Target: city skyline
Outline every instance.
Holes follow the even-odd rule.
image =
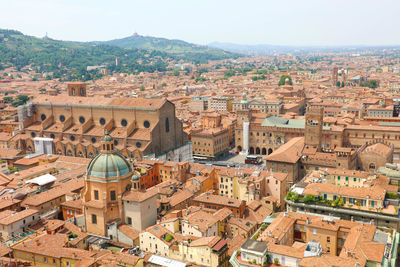
[[[400,7],[400,3],[389,0],[384,1],[377,6],[374,1],[345,1],[341,0],[329,4],[325,2],[310,0],[300,2],[290,1],[271,2],[251,1],[245,4],[238,1],[219,1],[215,3],[206,0],[200,5],[189,5],[180,1],[165,2],[159,1],[138,2],[116,1],[113,6],[103,1],[96,2],[60,1],[56,3],[47,0],[39,1],[16,1],[4,0],[4,5],[9,9],[0,17],[0,28],[15,29],[32,36],[43,37],[47,34],[53,39],[75,41],[102,41],[127,37],[137,32],[141,35],[178,39],[197,44],[206,45],[213,42],[224,42],[251,45],[264,44],[298,46],[371,46],[400,45],[400,36],[393,34],[393,29],[398,28],[400,23],[396,18],[396,12]]]

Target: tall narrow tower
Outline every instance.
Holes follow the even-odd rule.
[[[305,121],[305,145],[308,146],[316,147],[318,152],[321,150],[322,126],[323,122],[323,108],[319,107],[313,107],[309,106],[306,110]]]
[[[332,71],[332,85],[335,86],[337,85],[338,79],[338,68],[339,67],[335,66]]]

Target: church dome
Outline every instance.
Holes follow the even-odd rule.
[[[100,154],[93,159],[90,163],[88,167],[87,172],[88,176],[99,178],[118,177],[123,176],[131,172],[132,169],[128,161],[121,155],[117,153],[113,153],[111,154]]]
[[[114,147],[113,138],[109,134],[107,130],[104,137],[101,142],[102,149],[100,152],[100,154],[93,158],[89,164],[87,171],[87,175],[93,177],[100,178],[119,177],[123,176],[132,172],[132,168],[129,162],[125,158],[125,157],[115,151]]]

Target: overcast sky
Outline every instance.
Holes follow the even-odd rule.
[[[107,40],[129,36],[136,32],[142,35],[179,39],[200,44],[206,44],[214,41],[247,44],[306,45],[400,45],[400,0],[244,0],[240,1],[228,0],[116,0],[0,0],[0,28],[16,29],[26,34],[42,37],[48,32],[49,37],[56,39],[80,41]]]

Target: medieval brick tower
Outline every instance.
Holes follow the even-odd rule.
[[[87,96],[86,89],[86,83],[84,82],[69,82],[68,84],[67,82],[67,87],[68,95],[71,96]]]
[[[323,108],[319,107],[313,107],[309,106],[306,110],[305,121],[305,145],[308,146],[316,147],[318,152],[319,150],[320,152],[321,148],[322,128],[323,124]]]

